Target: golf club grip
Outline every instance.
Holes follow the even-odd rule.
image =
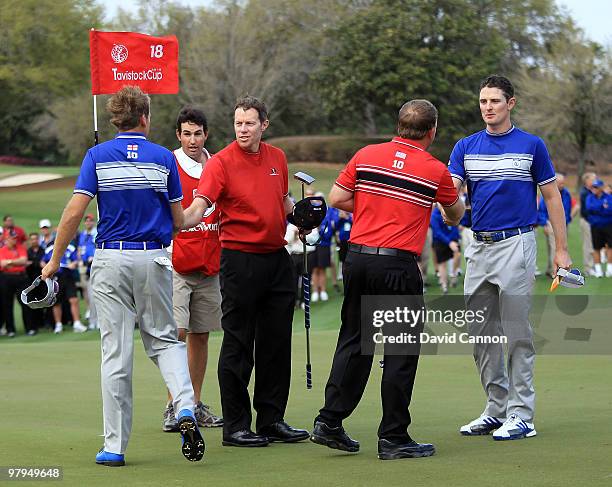
[[[312,364],[308,363],[306,365],[306,385],[307,389],[311,389],[312,387],[312,378],[311,365]]]
[[[305,323],[305,328],[310,330],[310,277],[306,272],[302,276],[302,282],[304,299]]]

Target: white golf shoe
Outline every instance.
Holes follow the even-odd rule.
[[[493,432],[493,440],[513,440],[527,438],[535,436],[537,434],[533,423],[524,422],[517,414],[511,414],[500,428]]]
[[[467,424],[462,426],[460,429],[460,433],[465,436],[474,436],[487,435],[501,427],[504,424],[505,418],[498,418],[483,414],[479,417]]]

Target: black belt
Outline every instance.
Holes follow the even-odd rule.
[[[349,243],[348,248],[349,251],[352,252],[370,255],[397,256],[405,257],[416,258],[416,254],[412,252],[404,250],[392,248],[376,247],[372,247],[364,245]]]
[[[149,241],[151,242],[142,242],[120,241],[112,241],[108,242],[102,242],[96,243],[96,248],[101,249],[124,250],[154,250],[163,249],[165,246],[159,242]]]
[[[501,241],[506,239],[523,233],[527,233],[533,231],[533,226],[532,225],[511,229],[497,231],[477,232],[473,232],[475,240],[480,241],[486,243],[492,243]]]

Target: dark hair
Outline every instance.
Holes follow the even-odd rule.
[[[5,221],[9,218],[12,218],[12,216],[8,214],[3,217],[3,222],[7,222]]]
[[[35,236],[37,237],[40,235],[36,232],[30,232],[29,235],[29,237]]]
[[[199,126],[203,127],[204,132],[208,132],[208,126],[206,117],[203,111],[194,107],[190,106],[184,106],[180,111],[177,118],[176,127],[177,131],[181,132],[181,127],[182,123],[189,122]]]
[[[496,75],[491,75],[486,78],[480,83],[479,91],[485,87],[494,88],[499,88],[503,93],[507,101],[514,96],[514,88],[512,84],[508,78],[502,76]]]
[[[238,99],[234,108],[234,111],[239,108],[241,108],[246,111],[252,108],[257,110],[260,122],[264,123],[263,122],[268,119],[268,111],[266,106],[263,102],[252,96],[247,95]]]
[[[120,130],[129,130],[139,126],[141,115],[148,116],[150,112],[150,97],[146,94],[137,86],[125,86],[111,97],[107,102],[106,109],[111,115],[111,123]]]
[[[427,100],[421,99],[407,101],[400,109],[398,117],[397,132],[400,137],[409,139],[418,140],[423,139],[430,130],[436,126],[438,115],[437,109],[432,103]]]

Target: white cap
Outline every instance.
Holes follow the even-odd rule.
[[[49,219],[41,219],[39,223],[39,228],[48,227],[46,228],[51,228],[51,223]]]

